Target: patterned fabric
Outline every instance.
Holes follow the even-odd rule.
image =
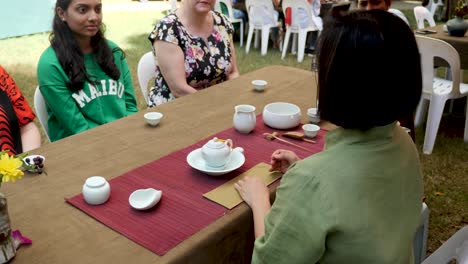
[[[35,115],[31,108],[14,81],[8,73],[0,66],[0,146],[1,150],[9,149],[12,154],[21,153],[22,151],[20,128],[34,120]]]
[[[185,72],[187,84],[198,90],[206,88],[213,85],[227,80],[229,72],[231,71],[231,56],[232,52],[230,48],[231,37],[234,30],[232,25],[225,16],[216,12],[212,12],[214,23],[213,33],[208,38],[207,44],[201,37],[191,35],[182,23],[176,14],[170,14],[162,19],[156,26],[149,36],[149,39],[153,44],[155,40],[160,40],[175,44],[181,48],[184,54],[185,60]],[[160,70],[159,66],[156,66],[156,73],[155,86],[149,91],[149,106],[152,107],[175,99],[168,86]]]

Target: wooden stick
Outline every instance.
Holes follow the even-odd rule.
[[[276,132],[272,132],[274,133],[266,133],[262,134],[264,135],[266,139],[271,140],[276,139],[280,141],[294,146],[300,148],[304,150],[310,151],[311,150],[304,147],[291,142],[278,137],[277,135],[276,137]]]

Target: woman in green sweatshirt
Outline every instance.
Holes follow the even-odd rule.
[[[50,140],[54,141],[67,137],[126,116],[138,111],[130,73],[123,51],[114,43],[104,38],[102,27],[102,7],[101,0],[58,0],[56,4],[51,37],[51,46],[45,50],[39,61],[37,73],[40,89],[45,99],[49,116],[48,123]]]

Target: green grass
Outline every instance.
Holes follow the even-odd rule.
[[[428,253],[432,252],[436,249],[457,230],[468,223],[468,144],[463,142],[464,116],[463,112],[465,100],[457,100],[454,114],[444,116],[435,145],[433,154],[428,156],[421,154],[421,160],[423,167],[425,195],[427,198],[426,202],[431,210],[428,244]],[[154,11],[145,11],[131,12],[107,12],[104,17],[104,21],[108,28],[106,36],[121,46],[126,53],[131,70],[136,94],[141,110],[145,107],[144,100],[139,89],[136,72],[138,60],[143,54],[151,50],[150,44],[147,37],[157,19],[162,18],[162,13]],[[36,77],[36,65],[43,50],[49,45],[48,34],[37,34],[29,36],[0,40],[0,62],[13,77],[32,106],[34,90],[37,84]],[[268,49],[268,56],[261,56],[258,50],[252,48],[250,53],[246,56],[245,49],[236,45],[237,61],[241,74],[269,65],[285,65],[310,70],[311,58],[306,56],[302,63],[297,63],[296,56],[289,54],[283,61],[278,50]],[[424,128],[417,128],[416,133],[418,150],[421,150],[424,136]],[[412,10],[402,10],[410,21],[414,28],[414,20]],[[394,73],[389,73],[388,78],[395,78],[399,72],[397,68]]]

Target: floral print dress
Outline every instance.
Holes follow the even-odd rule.
[[[149,39],[152,44],[157,40],[169,42],[179,46],[185,54],[185,73],[187,84],[198,90],[223,82],[227,79],[232,67],[231,62],[232,52],[230,46],[231,39],[234,29],[227,17],[217,12],[212,11],[214,21],[213,32],[207,39],[207,43],[200,37],[191,35],[187,30],[175,13],[169,14],[160,21],[149,35]],[[149,96],[149,101],[148,106],[153,107],[175,99],[168,86],[160,70],[159,66],[156,66],[156,73],[155,86],[150,89]]]

